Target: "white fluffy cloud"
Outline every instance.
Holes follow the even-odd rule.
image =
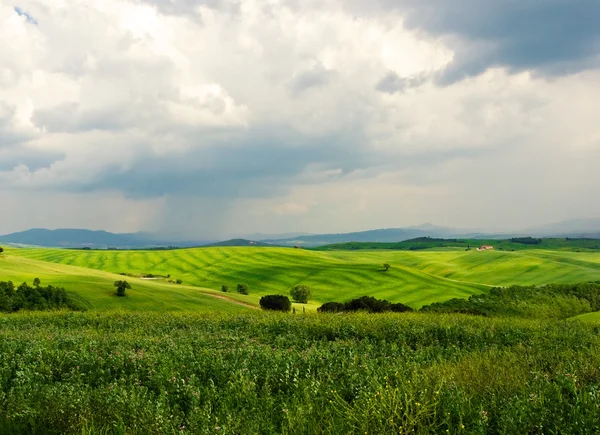
[[[443,85],[439,81],[469,45],[481,43],[420,30],[406,10],[331,0],[322,2],[283,0],[168,1],[86,0],[10,0],[0,5],[0,192],[4,206],[15,210],[2,218],[0,233],[36,226],[57,227],[99,227],[109,221],[112,230],[166,229],[196,236],[218,236],[247,231],[340,231],[381,226],[397,226],[432,221],[449,225],[506,227],[599,214],[600,206],[592,202],[600,177],[594,167],[600,163],[600,133],[594,109],[600,96],[600,71],[593,69],[545,79],[530,68],[487,67],[468,78]],[[40,212],[34,218],[22,211],[31,198],[41,198],[64,205],[65,197],[90,209],[90,213]],[[108,219],[111,201],[130,210],[128,220]]]

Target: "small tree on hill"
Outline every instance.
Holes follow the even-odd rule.
[[[125,295],[126,289],[131,289],[131,288],[130,284],[126,281],[115,281],[114,285],[117,289],[117,296],[124,297]]]
[[[223,292],[227,292],[229,291],[229,287],[226,285],[222,285],[221,290]]]
[[[246,284],[237,284],[237,292],[244,295],[248,295],[249,294],[248,289],[248,285]]]
[[[33,284],[35,288],[40,287],[41,283],[40,279],[36,277],[33,281]]]
[[[390,269],[390,265],[386,263],[383,264],[384,271],[386,271],[386,272]]]
[[[259,302],[262,309],[267,310],[271,310],[287,312],[291,311],[292,304],[287,296],[279,295],[268,295],[262,297]]]
[[[4,250],[1,246],[0,248],[0,253],[3,253],[4,251]]]
[[[311,295],[310,287],[306,285],[297,285],[291,289],[290,293],[294,301],[300,303],[307,303]]]

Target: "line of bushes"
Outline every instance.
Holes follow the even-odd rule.
[[[424,312],[461,313],[488,316],[514,316],[534,318],[567,318],[593,311],[600,311],[600,281],[575,284],[551,284],[539,286],[512,286],[504,288],[492,288],[489,293],[474,295],[467,299],[452,299],[446,302],[429,304],[420,309]]]
[[[349,312],[364,311],[372,313],[395,312],[408,312],[413,311],[413,309],[401,303],[392,303],[386,300],[382,300],[369,296],[363,296],[359,298],[351,300],[345,303],[331,302],[326,303],[317,309],[318,312]]]
[[[37,277],[33,282],[33,286],[23,283],[16,288],[12,281],[4,282],[0,282],[0,312],[14,312],[22,310],[48,310],[65,308],[75,310],[80,310],[84,308],[70,297],[64,288],[51,286],[41,286],[40,280]]]

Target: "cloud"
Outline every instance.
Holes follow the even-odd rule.
[[[598,32],[588,19],[596,11],[595,3],[577,0],[569,11],[562,0],[524,4],[511,1],[401,2],[263,0],[187,1],[61,0],[29,1],[19,14],[16,4],[0,5],[0,190],[17,208],[24,206],[17,198],[56,198],[58,205],[94,197],[104,207],[113,199],[121,208],[131,204],[129,222],[137,222],[141,229],[179,229],[182,233],[202,236],[259,231],[334,231],[421,223],[425,221],[462,226],[513,225],[581,209],[600,212],[587,198],[596,193],[600,138],[595,115],[600,86]],[[118,228],[117,208],[109,220],[110,212],[78,213],[78,219],[65,216],[65,222],[98,228],[105,221]],[[17,211],[8,220],[3,218],[1,232],[40,224]],[[473,210],[473,203],[496,210],[485,215]],[[60,223],[60,213],[52,211],[47,222]],[[40,23],[32,26],[22,11]]]
[[[402,13],[409,28],[417,29],[445,38],[455,52],[454,61],[439,78],[442,82],[451,83],[483,72],[490,67],[504,67],[516,71],[530,70],[545,76],[558,76],[600,66],[600,28],[597,24],[597,18],[600,14],[600,3],[594,0],[548,0],[529,2],[514,0],[462,0],[450,2],[443,0],[430,0],[426,2],[414,0],[378,0],[371,4],[380,13],[386,10],[395,10]],[[351,7],[365,11],[364,2],[350,2]]]

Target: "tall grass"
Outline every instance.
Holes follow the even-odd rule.
[[[220,314],[90,313],[25,313],[0,316],[0,433],[113,433],[159,434],[180,433],[269,434],[284,433],[305,434],[490,433],[597,433],[600,429],[600,327],[574,322],[472,317],[460,315],[430,314],[338,315]]]

